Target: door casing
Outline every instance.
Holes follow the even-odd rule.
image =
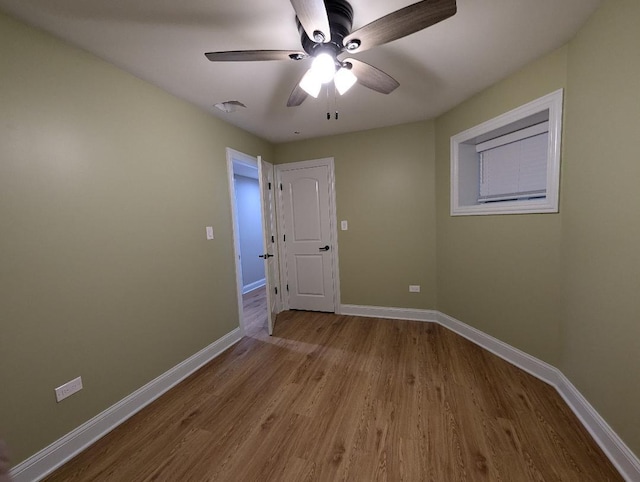
[[[241,336],[245,336],[245,331],[243,311],[242,280],[242,269],[240,261],[241,252],[237,227],[237,215],[235,201],[234,178],[234,160],[252,167],[258,169],[258,159],[230,148],[226,148],[226,152],[229,192],[231,208],[234,259],[236,275],[236,285],[238,312],[240,332]],[[276,307],[281,307],[280,289],[278,286],[278,293],[276,303]],[[273,249],[277,249],[278,240],[276,239],[276,247]],[[269,275],[265,272],[265,279]],[[263,234],[265,229],[263,225]]]

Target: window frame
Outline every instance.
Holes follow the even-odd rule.
[[[559,209],[559,197],[563,96],[563,88],[542,97],[455,135],[451,137],[451,197],[450,216],[512,214],[545,213],[557,213]],[[535,123],[536,116],[546,115],[548,111],[548,135],[547,160],[546,198],[479,203],[475,195],[475,201],[460,202],[462,174],[473,181],[475,175],[479,183],[479,167],[473,164],[479,164],[476,151],[476,145],[485,142],[487,138],[498,137],[529,126],[527,122]]]

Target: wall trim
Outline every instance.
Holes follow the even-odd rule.
[[[597,443],[626,481],[640,481],[640,460],[623,441],[565,375],[559,372],[559,384],[555,386],[556,389]]]
[[[628,481],[640,481],[640,461],[622,440],[588,401],[559,369],[540,360],[477,329],[465,324],[454,318],[443,313],[438,313],[438,322],[443,326],[455,332],[512,364],[554,387],[622,476]]]
[[[261,280],[258,280],[247,285],[243,286],[243,288],[242,293],[245,294],[262,287],[266,285],[266,278],[262,278]]]
[[[438,312],[433,310],[415,309],[400,308],[357,305],[342,304],[340,307],[340,314],[346,315],[392,319],[431,322],[438,322],[437,318]]]
[[[11,475],[15,482],[34,482],[40,480],[125,421],[207,363],[235,344],[241,339],[240,328],[237,328],[156,378],[59,439],[23,462],[12,468]]]
[[[557,368],[481,331],[439,311],[352,305],[342,305],[342,314],[370,317],[435,322],[452,331],[548,384],[554,387],[622,476],[628,481],[640,481],[640,460],[608,424],[604,419],[563,373]]]
[[[557,387],[559,380],[559,370],[553,366],[526,353],[508,344],[454,318],[438,311],[438,323],[510,363],[532,375],[553,386]]]

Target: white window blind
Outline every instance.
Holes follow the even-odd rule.
[[[547,175],[548,123],[543,123],[477,145],[476,149],[480,154],[480,185],[478,202],[484,202],[545,197],[546,193]]]

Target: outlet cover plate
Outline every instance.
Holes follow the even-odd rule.
[[[420,285],[409,285],[409,292],[415,293],[419,293],[420,291]]]
[[[57,402],[59,402],[73,394],[79,391],[83,388],[81,376],[76,378],[55,389],[56,398]]]

